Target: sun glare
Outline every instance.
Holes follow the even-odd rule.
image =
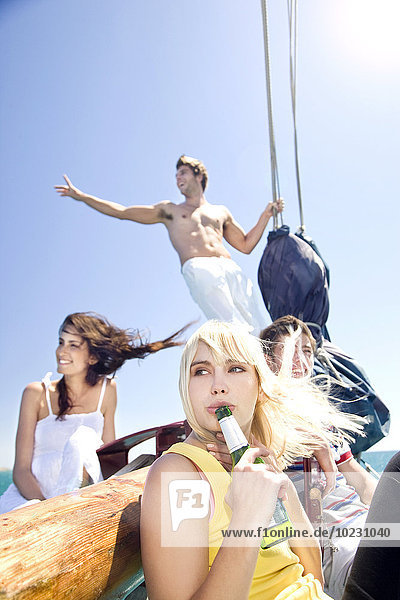
[[[338,12],[340,12],[340,27],[342,31],[341,41],[346,46],[345,50],[348,57],[352,56],[356,57],[358,61],[367,63],[382,70],[393,69],[395,65],[400,68],[400,43],[399,34],[400,12],[400,0],[347,0],[338,4]]]

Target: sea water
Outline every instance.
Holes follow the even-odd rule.
[[[387,464],[394,454],[398,452],[395,450],[391,450],[389,451],[368,451],[362,453],[361,458],[367,463],[379,474],[381,474],[385,468]]]
[[[10,470],[1,470],[0,473],[0,495],[3,493],[12,482],[12,471]]]

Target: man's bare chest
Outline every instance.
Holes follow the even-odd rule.
[[[205,210],[201,208],[189,209],[185,207],[178,207],[173,216],[174,226],[183,231],[189,231],[187,232],[197,231],[202,229],[213,230],[222,233],[224,224],[224,216],[220,210],[209,208]]]

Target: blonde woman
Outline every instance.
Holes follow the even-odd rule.
[[[322,589],[321,561],[318,544],[314,542],[306,546],[297,539],[282,542],[269,549],[262,550],[256,532],[270,522],[278,497],[284,500],[292,522],[310,531],[310,526],[293,487],[282,471],[298,455],[311,455],[316,432],[332,438],[327,424],[344,425],[345,419],[332,408],[318,390],[305,380],[294,387],[289,383],[278,382],[266,364],[260,342],[241,328],[211,320],[194,333],[187,343],[182,356],[180,376],[180,392],[186,416],[193,431],[185,441],[174,445],[152,465],[146,482],[142,503],[141,530],[142,557],[149,600],[222,600],[269,599],[282,600],[329,599]],[[246,451],[230,476],[216,459],[207,452],[207,443],[214,442],[220,429],[214,410],[221,406],[229,406],[243,431],[254,447]],[[205,482],[209,486],[210,500],[206,503],[207,495],[201,495]],[[251,537],[234,537],[244,531],[256,533]],[[266,464],[253,464],[256,456],[261,456]],[[178,490],[177,502],[171,491]],[[196,515],[195,507],[202,508]]]

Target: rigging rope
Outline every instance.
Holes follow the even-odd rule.
[[[304,233],[305,229],[300,180],[300,173],[298,153],[296,102],[297,66],[297,0],[287,0],[289,24],[290,52],[290,83],[294,132],[294,143],[295,163],[297,191],[299,205],[300,223],[299,231]],[[267,0],[261,0],[262,15],[263,21],[264,51],[267,97],[270,151],[271,163],[272,193],[274,202],[280,197],[279,180],[274,129],[272,107],[271,77],[269,43]],[[274,230],[278,229],[278,215],[274,210],[273,223]],[[283,224],[282,214],[280,215],[281,224]]]
[[[269,138],[270,146],[272,193],[273,201],[276,201],[280,197],[279,180],[276,152],[275,140],[273,123],[272,108],[271,80],[270,73],[270,61],[269,48],[268,27],[267,0],[261,0],[262,15],[263,21],[264,47],[264,52],[266,79],[268,113]],[[276,211],[274,209],[273,220],[273,228],[275,231],[278,227],[278,216]],[[281,224],[283,224],[282,215],[281,216]]]
[[[296,178],[300,218],[300,232],[304,232],[305,230],[303,211],[302,198],[300,180],[300,173],[298,153],[297,124],[296,108],[297,60],[297,10],[298,4],[297,0],[287,0],[289,24],[290,50],[290,84],[292,103],[292,108],[294,131],[294,148],[295,156]]]

